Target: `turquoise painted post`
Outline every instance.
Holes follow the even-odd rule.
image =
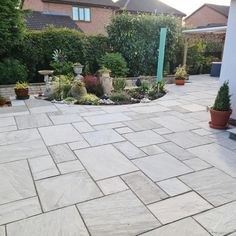
[[[158,82],[162,81],[163,77],[164,57],[165,59],[165,46],[166,42],[167,28],[161,28],[160,36],[159,53],[158,60],[157,77],[157,82]]]

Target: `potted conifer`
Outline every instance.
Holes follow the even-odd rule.
[[[184,85],[185,83],[186,78],[187,74],[187,72],[185,66],[179,66],[176,68],[175,79],[176,85]]]
[[[229,119],[231,114],[232,114],[230,99],[229,88],[228,81],[226,81],[220,88],[217,95],[214,105],[211,109],[210,107],[211,120],[209,123],[210,127],[212,128],[219,129],[223,129],[227,128]]]

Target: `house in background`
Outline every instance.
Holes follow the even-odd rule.
[[[229,12],[229,6],[225,6],[212,4],[205,4],[195,11],[190,15],[186,17],[184,21],[186,26],[198,27],[215,26],[222,26],[227,25],[228,16]]]
[[[52,25],[58,28],[65,27],[74,28],[76,23],[78,27],[77,29],[89,34],[106,34],[106,26],[110,23],[112,18],[114,15],[123,11],[127,11],[133,13],[140,13],[138,12],[157,14],[171,14],[183,18],[185,14],[165,4],[158,0],[121,0],[114,2],[111,0],[24,0],[22,4],[22,9],[29,9],[33,11],[31,15],[27,13],[26,17],[26,24],[29,29],[34,29],[39,30],[44,28],[48,25]]]

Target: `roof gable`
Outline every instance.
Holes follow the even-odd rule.
[[[184,17],[185,16],[186,16],[183,12],[176,10],[178,9],[173,8],[166,4],[158,0],[119,0],[118,3],[121,9],[133,12],[146,12],[151,13],[168,14],[172,14]]]

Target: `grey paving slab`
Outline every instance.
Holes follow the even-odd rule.
[[[88,121],[91,125],[98,125],[110,123],[120,122],[124,121],[131,120],[131,118],[121,113],[118,113],[114,114],[107,114],[94,116],[84,117],[84,119]]]
[[[64,124],[66,125],[62,125],[47,127],[39,128],[39,132],[40,132],[46,144],[46,145],[50,146],[60,144],[78,141],[80,141],[83,139],[77,130],[70,124]]]
[[[92,146],[96,146],[101,145],[114,143],[124,141],[124,138],[119,134],[113,130],[111,129],[107,129],[109,130],[104,130],[91,132],[82,134],[86,141]]]
[[[28,161],[16,161],[18,162],[13,162],[4,164],[0,164],[0,204],[3,204],[22,199],[31,197],[36,196],[36,194],[33,182],[27,162]]]
[[[152,106],[150,105],[147,106],[148,105],[142,106],[132,108],[130,109],[138,113],[145,114],[153,113],[158,112],[160,112],[169,111],[170,109],[166,107],[159,105]]]
[[[147,157],[134,160],[133,161],[142,171],[154,181],[159,181],[174,177],[192,172],[192,170],[181,162],[167,153],[162,153],[164,154],[160,154],[153,156]]]
[[[102,196],[101,192],[96,185],[89,176],[86,171],[80,171],[69,174],[63,175],[51,178],[42,180],[36,182],[36,185],[38,192],[44,211],[48,211],[60,208],[71,205],[88,200]]]
[[[82,121],[83,122],[79,122],[73,123],[73,125],[80,133],[84,133],[94,131],[94,129],[88,122]]]
[[[0,226],[0,236],[5,236],[5,226]]]
[[[180,179],[203,197],[206,199],[215,206],[217,206],[236,200],[236,180],[221,171],[214,168],[210,168],[212,169],[205,170],[180,177]]]
[[[10,224],[7,227],[8,236],[73,236],[77,235],[82,236],[89,236],[85,226],[78,212],[74,206],[65,208],[43,214],[33,217],[20,221]]]
[[[123,136],[131,142],[138,147],[150,146],[150,145],[162,143],[167,141],[167,140],[163,138],[163,137],[151,130],[146,130],[148,131],[143,131],[132,133],[127,134],[123,135]]]
[[[190,192],[182,195],[155,203],[148,206],[148,207],[155,216],[159,219],[161,223],[165,224],[170,223],[183,218],[205,211],[212,208],[212,206],[202,198],[194,192]]]
[[[164,127],[156,129],[153,129],[153,131],[155,131],[157,133],[161,135],[168,134],[172,133],[172,131]]]
[[[171,179],[166,180],[159,182],[157,182],[157,185],[161,187],[167,194],[171,196],[175,196],[181,194],[191,191],[191,189],[186,185],[178,179],[177,178],[173,178]]]
[[[160,224],[155,218],[139,200],[135,196],[131,191],[123,192],[111,195],[84,203],[78,205],[78,208],[92,236],[108,236],[113,235],[118,236],[127,236],[125,235],[133,236],[154,228],[160,226]]]
[[[4,132],[15,131],[17,130],[17,126],[15,125],[11,126],[6,126],[0,127],[0,132]]]
[[[210,234],[196,222],[191,218],[186,218],[188,219],[181,220],[177,222],[161,227],[155,230],[151,231],[147,233],[142,234],[142,236],[191,236],[210,236]]]
[[[198,215],[194,217],[204,228],[214,236],[222,236],[227,235],[236,231],[236,202],[232,202],[223,206],[213,209],[204,213]]]
[[[72,151],[73,149],[73,151],[76,150],[86,148],[91,146],[84,140],[81,141],[69,143],[68,144]]]
[[[75,161],[71,161],[60,163],[57,165],[61,173],[63,174],[79,171],[84,169],[84,168],[80,162],[79,160],[73,160]]]
[[[113,123],[98,125],[93,126],[94,129],[97,130],[101,130],[114,129],[118,128],[125,127],[125,124],[124,124],[120,122],[116,122],[118,123]]]
[[[121,127],[123,128],[119,128],[115,129],[117,133],[118,132],[120,134],[124,134],[133,132],[133,130],[128,127]]]
[[[176,158],[182,161],[184,160],[193,159],[191,158],[196,158],[196,156],[195,155],[180,147],[174,143],[172,142],[166,142],[168,143],[159,144],[158,146],[163,150],[170,154]]]
[[[165,193],[154,183],[141,172],[136,172],[125,175],[123,175],[122,178],[126,183],[133,191],[144,203],[145,204],[150,204],[159,201],[168,197],[166,193]]]
[[[47,106],[42,106],[30,108],[29,109],[32,114],[37,114],[49,112],[54,112],[59,110],[53,105],[49,105]]]
[[[15,118],[16,120],[17,125],[19,129],[37,128],[40,127],[48,126],[52,125],[52,122],[51,122],[46,114],[31,114],[33,115],[28,115],[18,116]]]
[[[187,130],[195,129],[198,127],[190,123],[173,116],[162,116],[164,117],[160,117],[151,119],[152,121],[157,123],[157,124],[161,125],[170,130],[174,132],[189,131]]]
[[[105,195],[106,195],[123,191],[130,189],[127,186],[120,177],[112,177],[114,178],[104,179],[106,180],[97,181],[97,183],[100,188]]]
[[[29,159],[29,163],[33,176],[34,180],[37,180],[54,176],[59,175],[59,172],[51,156],[43,156],[41,157]]]
[[[146,154],[141,150],[129,142],[127,140],[126,142],[122,142],[114,144],[115,147],[127,157],[127,158],[132,159],[138,158],[146,156]]]
[[[203,160],[223,171],[227,173],[233,177],[236,177],[236,161],[235,163],[236,157],[236,152],[230,150],[226,148],[214,143],[215,144],[211,144],[197,147],[189,149],[189,151]]]
[[[62,144],[60,145],[50,146],[49,149],[49,151],[56,163],[59,163],[69,161],[75,160],[77,159],[75,155],[71,150],[69,146],[66,144]]]
[[[181,105],[181,107],[189,111],[193,112],[202,111],[206,111],[206,109],[207,111],[206,106],[204,106],[196,104],[189,104],[185,105]]]
[[[10,126],[14,126],[16,124],[15,121],[14,117],[6,117],[4,118],[0,118],[0,127]]]
[[[15,221],[23,219],[42,213],[40,205],[38,199],[38,197],[32,197],[34,198],[30,198],[2,205],[0,205],[0,210],[1,214],[0,215],[0,225],[9,223]]]
[[[142,151],[149,155],[154,155],[159,154],[164,152],[164,150],[163,150],[156,145],[150,145],[152,146],[148,146],[141,148]]]
[[[126,125],[130,128],[135,131],[141,131],[151,129],[159,128],[162,126],[158,124],[149,119],[143,119],[141,120],[135,120],[124,122],[125,126]]]
[[[192,159],[183,161],[183,163],[184,163],[192,169],[196,171],[202,170],[205,169],[212,167],[211,165],[202,160],[198,158],[194,158]]]
[[[209,138],[204,136],[204,137],[198,135],[192,132],[188,131],[186,132],[182,132],[165,135],[164,137],[169,140],[186,149],[194,147],[203,145],[208,144],[213,142],[213,140]]]
[[[80,115],[76,114],[66,114],[62,115],[58,115],[50,116],[50,118],[53,122],[55,125],[66,124],[76,122],[83,121],[82,117]]]
[[[137,168],[121,153],[115,148],[113,146],[109,145],[106,145],[102,146],[91,148],[74,151],[82,163],[91,175],[95,180],[99,180],[131,172],[137,170]]]

